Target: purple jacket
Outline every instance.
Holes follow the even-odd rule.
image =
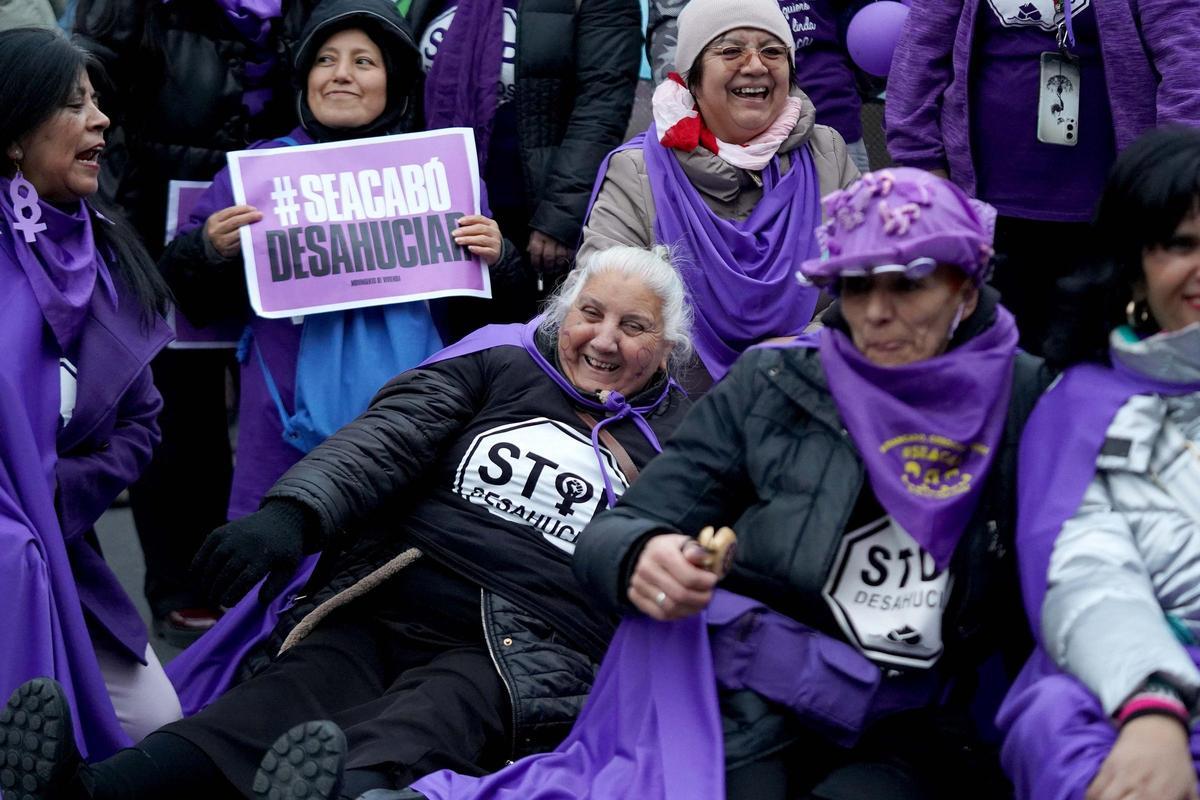
[[[913,0],[893,60],[887,90],[886,117],[888,150],[898,164],[928,169],[947,168],[953,181],[970,194],[975,194],[975,176],[968,126],[969,70],[988,66],[971,63],[973,37],[982,0]],[[1168,122],[1200,124],[1200,53],[1195,44],[1196,31],[1200,31],[1200,3],[1171,0],[1099,0],[1093,3],[1099,28],[1106,82],[1113,118],[1117,149],[1122,150],[1144,131]]]
[[[7,289],[0,295],[0,319],[6,347],[0,348],[0,406],[0,583],[6,595],[5,622],[0,625],[0,692],[6,694],[30,677],[50,675],[64,684],[76,710],[80,747],[90,757],[102,757],[127,742],[106,694],[91,639],[103,629],[134,659],[144,660],[148,634],[135,607],[102,557],[84,535],[120,490],[132,482],[148,462],[159,435],[154,419],[162,403],[151,379],[147,363],[171,336],[163,321],[144,329],[134,297],[121,291],[117,308],[99,283],[79,339],[77,400],[71,422],[59,431],[60,375],[58,345],[45,324],[38,303],[14,255],[7,234],[0,237],[0,280]]]

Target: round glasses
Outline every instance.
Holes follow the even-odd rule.
[[[763,63],[768,64],[778,63],[788,58],[791,50],[784,45],[772,44],[757,48],[747,46],[731,44],[726,44],[708,48],[707,52],[729,65],[739,65],[745,63],[749,58],[751,54],[756,54]]]

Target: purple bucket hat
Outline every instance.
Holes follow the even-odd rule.
[[[796,277],[802,282],[825,286],[844,275],[863,276],[877,272],[902,271],[920,277],[942,263],[957,266],[978,286],[988,278],[996,212],[990,205],[969,197],[954,184],[920,169],[899,167],[867,173],[849,187],[822,198],[827,221],[815,230],[822,256],[803,262]]]

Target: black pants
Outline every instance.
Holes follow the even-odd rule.
[[[359,789],[404,787],[427,773],[444,768],[470,775],[482,775],[502,765],[511,748],[511,709],[506,689],[488,654],[477,613],[461,617],[462,625],[429,624],[430,610],[415,604],[381,615],[370,606],[355,604],[327,618],[317,629],[263,672],[233,689],[195,716],[164,727],[163,731],[187,740],[207,754],[227,780],[247,797],[260,759],[276,738],[298,723],[329,718],[343,729],[348,739],[347,782]]]
[[[1057,282],[1077,269],[1088,256],[1090,226],[1086,223],[1050,222],[1002,216],[997,218],[995,234],[996,268],[990,283],[1001,293],[1002,304],[1015,316],[1020,335],[1019,345],[1028,352],[1041,356],[1049,324],[1057,310]]]
[[[726,793],[728,800],[960,800],[1011,800],[1013,789],[1002,773],[994,749],[977,741],[967,718],[941,714],[933,709],[899,713],[873,724],[853,748],[837,747],[816,733],[802,733],[796,742],[779,752],[726,773]]]
[[[163,438],[150,465],[131,489],[131,506],[146,565],[145,592],[154,617],[161,618],[173,610],[209,605],[207,600],[189,573],[189,565],[207,534],[225,522],[232,475],[232,463],[226,407],[226,371],[233,357],[227,350],[164,350],[152,363],[155,383],[165,402],[158,419]]]

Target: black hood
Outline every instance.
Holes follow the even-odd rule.
[[[408,112],[415,107],[411,97],[419,83],[416,79],[419,68],[418,50],[409,24],[390,0],[325,0],[314,8],[302,33],[296,51],[293,76],[297,91],[297,106],[302,127],[318,142],[345,140],[402,132],[408,129],[412,115]],[[362,29],[381,50],[387,75],[388,97],[384,111],[372,122],[356,128],[330,128],[317,121],[309,108],[306,97],[307,78],[319,48],[333,34],[352,28]]]

